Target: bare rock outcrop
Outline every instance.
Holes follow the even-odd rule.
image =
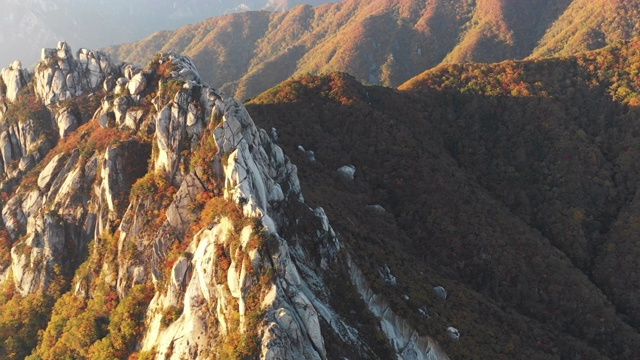
[[[107,77],[117,72],[116,68],[105,53],[98,51],[90,51],[86,49],[80,49],[75,60],[68,44],[60,41],[56,49],[43,49],[40,63],[34,75],[35,79],[35,90],[40,99],[47,105],[81,95],[86,92],[95,89],[102,84]]]
[[[261,359],[327,359],[327,346],[324,332],[328,331],[361,354],[368,354],[371,350],[358,332],[337,315],[326,300],[326,294],[330,293],[323,276],[337,265],[342,253],[340,242],[322,208],[311,209],[304,202],[296,168],[283,153],[266,131],[257,128],[244,107],[235,99],[223,97],[215,100],[211,120],[203,118],[205,125],[217,125],[211,133],[205,132],[202,136],[213,136],[219,152],[211,164],[222,182],[224,198],[240,206],[245,219],[256,219],[264,231],[261,236],[269,239],[268,251],[251,248],[256,225],[243,225],[229,217],[223,216],[188,240],[186,254],[174,263],[166,292],[156,292],[147,312],[148,328],[143,341],[143,350],[155,350],[156,358],[179,359],[185,357],[197,357],[219,339],[239,333],[258,333]],[[188,98],[191,88],[185,87],[173,97],[173,102],[162,108],[156,118],[156,136],[158,152],[154,165],[156,170],[165,172],[182,186],[169,209],[164,227],[184,228],[183,199],[204,190],[199,188],[192,194],[185,184],[197,178],[184,174],[182,152],[189,146],[189,133],[181,102]],[[448,359],[432,340],[418,335],[405,320],[395,315],[389,306],[382,308],[371,305],[370,310],[377,316],[398,358]],[[301,212],[296,221],[313,229],[307,232],[285,239],[280,231],[290,225],[285,209],[298,208]],[[259,299],[262,323],[258,329],[252,328],[251,312],[255,310],[255,298]],[[167,309],[181,309],[181,314],[167,323]],[[265,283],[256,273],[272,273],[275,277]],[[213,314],[216,325],[213,337],[207,314]],[[314,244],[314,255],[309,255],[308,244]],[[363,277],[351,279],[363,285]],[[125,228],[120,233],[131,233],[131,228]],[[197,105],[209,109],[201,100]],[[328,329],[323,329],[320,324],[330,324]],[[368,287],[367,294],[375,296]]]
[[[91,299],[99,282],[111,296],[124,302],[138,284],[151,289],[141,339],[135,348],[161,359],[238,356],[233,339],[244,339],[254,345],[251,355],[266,359],[327,359],[333,357],[330,341],[337,341],[363,358],[377,357],[364,331],[384,332],[389,340],[388,348],[400,359],[447,359],[430,338],[419,336],[409,323],[393,312],[382,296],[373,293],[343,247],[323,208],[306,205],[295,166],[274,141],[278,137],[256,126],[243,104],[204,84],[190,59],[174,54],[161,54],[145,70],[129,65],[114,67],[103,53],[81,49],[74,58],[68,45],[61,41],[56,49],[45,49],[34,78],[35,97],[48,106],[47,129],[62,140],[55,154],[48,154],[33,129],[43,124],[28,119],[0,129],[0,168],[6,172],[26,171],[44,158],[30,184],[19,187],[2,207],[2,221],[11,239],[11,279],[22,296],[46,289],[53,281],[62,279],[61,269],[77,273],[71,285],[74,296]],[[346,320],[336,308],[328,278],[337,270],[349,275],[344,280],[353,283],[380,324],[364,330]],[[73,102],[97,88],[106,93],[87,126],[80,128],[86,116]],[[7,281],[9,272],[3,270],[0,279]],[[84,260],[91,270],[77,268]]]
[[[56,114],[56,121],[59,133],[60,138],[64,138],[77,129],[79,122],[76,118],[74,114],[68,109],[64,109]]]
[[[17,98],[18,93],[22,88],[26,86],[30,78],[30,75],[27,69],[22,69],[22,65],[20,61],[16,60],[8,67],[2,69],[0,73],[0,77],[4,86],[5,93],[4,95],[9,102],[14,102]]]

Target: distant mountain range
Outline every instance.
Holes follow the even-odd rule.
[[[76,49],[80,47],[96,48],[119,43],[134,41],[160,30],[173,29],[211,17],[240,11],[259,10],[283,11],[303,2],[298,0],[213,0],[209,1],[191,0],[178,1],[166,0],[143,0],[129,1],[125,0],[95,1],[73,0],[7,0],[2,3],[2,13],[0,17],[0,46],[3,50],[0,56],[0,67],[4,67],[15,59],[22,61],[23,65],[30,66],[39,60],[40,49],[46,46],[50,47],[60,41],[66,41]],[[308,0],[303,3],[316,5],[329,2],[328,0]]]
[[[431,0],[347,0],[337,3],[314,7],[302,5],[283,13],[252,12],[215,18],[172,31],[158,32],[141,41],[107,48],[116,59],[137,63],[147,63],[158,51],[173,51],[193,57],[205,80],[242,99],[254,96],[292,76],[308,73],[347,72],[366,83],[396,86],[425,70],[443,63],[470,62],[493,62],[509,59],[572,54],[580,51],[598,48],[616,41],[640,35],[639,17],[640,1],[530,0],[495,0],[473,1]]]

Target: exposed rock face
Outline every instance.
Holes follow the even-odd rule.
[[[106,152],[98,153],[88,149],[83,155],[76,149],[70,153],[58,153],[47,162],[37,176],[36,189],[19,191],[3,206],[2,213],[3,222],[15,244],[12,249],[12,272],[16,290],[23,295],[45,289],[53,278],[71,264],[80,261],[89,241],[106,227],[110,220],[119,216],[113,214],[118,210],[116,204],[121,203],[132,183],[123,164],[133,158],[119,149],[133,150],[125,142],[109,147]],[[86,114],[79,119],[70,107],[48,109],[39,104],[35,110],[24,117],[9,113],[4,114],[5,120],[0,129],[0,171],[9,180],[20,177],[46,156],[54,139],[45,137],[43,133],[57,130],[60,138],[69,137],[80,125]],[[61,41],[56,49],[42,49],[42,61],[34,76],[36,94],[44,104],[53,106],[55,102],[76,97],[98,86],[106,75],[117,71],[103,54],[82,49],[78,54],[78,60],[74,59],[67,44]],[[16,100],[19,91],[31,77],[26,70],[21,70],[18,62],[3,71],[3,82],[16,85],[7,86],[7,100]],[[103,164],[102,171],[98,174],[98,164]],[[138,155],[144,156],[144,151]]]
[[[9,113],[4,114],[4,121],[0,126],[0,178],[9,180],[25,173],[25,169],[21,168],[20,163],[41,160],[44,153],[49,150],[49,145],[45,140],[43,133],[52,127],[50,116],[46,111],[42,111],[27,118],[20,119]]]
[[[43,190],[47,189],[51,183],[54,179],[54,177],[60,169],[60,166],[64,164],[62,160],[63,160],[63,154],[58,154],[52,159],[50,161],[42,171],[39,175],[37,183],[39,187]]]
[[[0,176],[7,180],[17,178],[24,174],[43,158],[57,139],[67,137],[92,115],[84,113],[80,119],[71,107],[53,107],[57,102],[87,94],[102,85],[106,78],[120,77],[120,69],[114,66],[105,53],[83,49],[79,50],[75,60],[69,46],[64,42],[59,42],[56,49],[42,49],[41,61],[33,75],[26,69],[22,69],[21,62],[16,61],[0,72],[0,87],[9,103],[16,102],[21,95],[26,99],[22,104],[10,106],[0,102],[0,119],[4,120],[0,126]],[[21,94],[21,90],[33,79],[35,96],[30,90],[25,94]],[[52,131],[56,132],[57,136],[51,135]],[[19,105],[24,109],[16,109]]]
[[[322,298],[321,294],[329,292],[320,275],[334,266],[341,247],[322,208],[313,210],[304,205],[295,165],[291,164],[266,131],[257,129],[243,106],[231,97],[216,100],[212,114],[222,114],[222,121],[212,132],[219,150],[220,174],[224,179],[224,197],[242,206],[243,214],[249,218],[259,219],[273,240],[270,254],[262,254],[248,247],[252,229],[246,226],[239,230],[230,218],[224,218],[198,233],[190,242],[188,253],[194,254],[190,261],[183,257],[175,263],[166,294],[156,293],[147,313],[149,326],[142,349],[156,349],[158,358],[168,357],[174,359],[197,355],[212,345],[208,335],[207,311],[215,313],[220,334],[225,335],[239,331],[246,332],[248,302],[252,292],[258,290],[264,317],[260,329],[261,359],[326,359],[327,351],[321,323],[330,324],[329,331],[335,332],[341,340],[362,350],[363,355],[367,353],[367,346],[355,330],[347,325]],[[156,125],[159,154],[155,167],[179,179],[179,149],[187,131],[179,110],[184,95],[176,94],[174,101],[158,113]],[[381,319],[381,327],[391,336],[399,357],[426,359],[447,358],[444,354],[433,351],[433,341],[416,337],[409,326],[386,309],[373,308]],[[292,203],[298,204],[319,226],[311,241],[319,244],[319,260],[312,261],[301,243],[291,242],[281,237],[278,229],[288,226],[282,205]],[[224,277],[214,276],[221,260],[215,253],[216,249],[227,248],[232,241],[228,235],[234,232],[240,232],[239,250],[230,253],[230,265]],[[247,268],[274,269],[277,278],[265,287]],[[182,314],[165,328],[162,324],[162,310],[172,307],[183,309]],[[239,323],[233,324],[233,313],[239,314]],[[306,265],[318,262],[318,267]]]
[[[77,53],[77,60],[73,58],[70,47],[64,42],[60,42],[56,49],[43,49],[40,64],[35,73],[35,91],[46,105],[80,95],[87,91],[94,89],[116,70],[110,61],[108,56],[101,52],[82,49]]]
[[[399,359],[423,359],[427,360],[444,359],[449,359],[446,355],[432,339],[425,336],[421,336],[413,330],[406,320],[396,314],[389,308],[390,304],[384,297],[373,293],[366,280],[360,271],[350,259],[349,266],[351,279],[357,287],[358,291],[373,314],[380,319],[382,329],[391,341],[393,347],[397,354]]]
[[[63,138],[67,136],[72,132],[77,129],[78,125],[78,121],[75,117],[70,111],[69,109],[64,109],[56,115],[56,120],[59,131],[60,138]]]
[[[257,127],[242,104],[202,83],[191,59],[173,54],[160,55],[146,70],[124,65],[121,73],[99,53],[82,49],[74,60],[66,43],[60,43],[56,49],[44,49],[42,63],[35,75],[36,93],[46,105],[80,96],[98,87],[107,92],[88,124],[80,124],[84,114],[58,107],[51,123],[64,141],[76,140],[78,144],[56,147],[57,154],[41,154],[36,160],[46,159],[31,186],[21,187],[2,207],[2,220],[12,240],[11,260],[12,280],[18,293],[25,295],[46,289],[52,282],[61,280],[61,269],[72,272],[88,257],[95,271],[77,275],[71,287],[75,296],[92,299],[98,281],[124,302],[137,285],[153,285],[154,292],[147,309],[139,347],[154,354],[157,359],[199,358],[212,355],[239,357],[232,339],[249,339],[251,356],[267,359],[329,359],[340,353],[335,343],[364,358],[378,358],[367,332],[383,331],[390,341],[386,349],[401,359],[446,359],[431,339],[419,336],[405,320],[395,314],[381,296],[374,294],[340,242],[324,210],[305,205],[295,165],[272,140],[277,137]],[[365,330],[346,320],[335,307],[335,291],[327,282],[336,270],[351,275],[351,281],[381,325]],[[30,153],[24,147],[35,140],[17,142],[9,129],[0,134],[0,152],[5,165]],[[112,255],[101,254],[107,241]],[[93,252],[88,252],[91,239],[95,245]]]
[[[16,60],[7,68],[3,68],[0,74],[0,77],[6,88],[5,96],[9,102],[13,102],[16,100],[18,92],[29,82],[30,76],[26,69],[22,69],[22,65],[20,61]]]
[[[59,261],[64,249],[65,237],[64,229],[55,217],[49,215],[41,216],[30,217],[27,226],[28,236],[24,241],[23,248],[17,247],[13,247],[11,251],[13,279],[17,291],[24,296],[39,289],[42,289],[48,285],[54,265]]]
[[[127,180],[128,175],[123,165],[126,156],[121,148],[131,151],[131,147],[124,143],[116,147],[110,147],[106,153],[94,154],[90,159],[82,159],[76,150],[69,156],[62,154],[54,156],[37,178],[37,189],[16,194],[2,209],[2,219],[15,243],[12,249],[12,268],[14,282],[18,291],[23,295],[46,288],[56,272],[65,267],[71,262],[77,262],[95,233],[96,225],[100,233],[112,218],[116,218],[115,212],[119,210],[115,204],[122,202],[127,195],[131,180]],[[96,164],[103,162],[101,179],[97,177]],[[86,184],[96,184],[93,189]],[[92,199],[87,207],[86,199]]]

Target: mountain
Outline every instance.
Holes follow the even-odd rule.
[[[640,2],[616,0],[610,1],[580,1],[573,1],[567,9],[548,30],[532,53],[532,57],[559,55],[567,56],[578,52],[600,48],[618,41],[640,36],[640,31],[638,26],[637,17],[640,7]]]
[[[640,85],[636,75],[640,38],[574,57],[488,64],[443,65],[414,78],[396,90],[362,85],[346,74],[307,76],[285,82],[253,99],[247,106],[257,123],[278,128],[281,146],[297,165],[307,202],[323,205],[334,227],[358,256],[362,268],[385,261],[398,280],[396,287],[389,290],[402,305],[403,313],[414,313],[414,323],[436,333],[451,323],[462,333],[459,343],[444,342],[444,349],[451,358],[603,358],[632,359],[637,353],[640,317],[636,300],[640,276],[636,270],[637,248],[638,130],[637,123]],[[424,302],[424,284],[443,284],[450,294],[444,308],[428,304],[430,318],[423,320],[416,309]],[[345,184],[335,170],[346,164],[356,166],[354,182]],[[313,161],[301,149],[313,152]]]
[[[436,278],[450,290],[453,282],[467,287],[454,290],[459,297],[448,299],[446,313],[437,313],[473,339],[445,348],[452,358],[525,358],[544,357],[633,358],[639,322],[634,290],[639,280],[633,264],[637,256],[634,215],[638,182],[637,164],[637,101],[639,85],[634,73],[640,39],[573,58],[439,67],[401,86],[402,91],[362,86],[349,76],[305,77],[283,84],[253,100],[248,107],[257,122],[278,127],[283,148],[299,166],[301,181],[309,202],[334,204],[325,208],[339,234],[353,239],[352,247],[365,254],[363,263],[391,257],[401,259],[392,268],[406,289]],[[357,166],[355,187],[341,187],[334,169],[346,163]],[[365,209],[368,204],[380,204],[391,218],[373,218]],[[299,144],[314,151],[316,162],[305,161],[306,154],[295,151]],[[421,295],[409,292],[409,303]],[[603,325],[596,331],[591,327],[597,323]],[[382,244],[382,253],[375,244]]]
[[[15,66],[1,70],[2,128],[0,135],[2,225],[0,229],[0,357],[8,359],[42,359],[81,358],[104,359],[259,358],[272,359],[389,358],[449,359],[437,342],[413,326],[388,295],[375,290],[332,227],[323,208],[306,204],[295,166],[276,143],[277,131],[259,129],[243,105],[204,83],[190,59],[173,53],[159,54],[145,68],[113,64],[104,52],[80,49],[76,58],[68,45],[61,41],[55,49],[44,50],[44,58],[33,73]],[[391,283],[394,277],[382,262],[379,267]],[[430,290],[430,299],[437,302],[437,292]]]
[[[143,40],[104,49],[115,59],[142,64],[161,51],[174,51],[192,57],[206,81],[219,84],[221,89],[242,99],[253,97],[284,80],[309,73],[348,72],[362,82],[395,87],[426,70],[443,63],[486,62],[570,54],[602,47],[613,42],[639,35],[637,17],[640,1],[524,0],[487,0],[479,1],[445,0],[347,0],[315,7],[301,5],[283,13],[250,12],[211,19],[176,30],[156,33]]]
[[[165,0],[161,1],[136,1],[114,0],[109,1],[55,0],[10,0],[2,2],[2,15],[0,21],[3,30],[0,34],[0,47],[6,49],[0,56],[0,64],[6,65],[17,59],[27,66],[34,64],[39,60],[38,55],[41,48],[62,40],[82,46],[89,46],[93,48],[137,40],[159,30],[173,29],[211,17],[236,12],[254,10],[283,11],[301,3],[300,1],[280,0],[249,0],[241,2],[230,0],[203,1],[191,0],[178,2]],[[318,5],[329,1],[311,0],[303,3]]]
[[[10,359],[92,358],[99,359],[263,358],[268,359],[434,359],[538,358],[633,359],[640,351],[640,320],[637,234],[640,132],[638,128],[640,37],[574,56],[495,63],[445,64],[422,73],[396,89],[362,84],[349,74],[305,75],[279,84],[244,104],[207,84],[190,58],[172,53],[159,53],[145,67],[113,63],[106,53],[82,48],[75,52],[64,42],[43,52],[43,59],[32,72],[15,63],[0,72],[0,206],[0,357]]]

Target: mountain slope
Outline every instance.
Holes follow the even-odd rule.
[[[536,158],[552,156],[570,166],[563,171],[542,168],[537,164],[531,164],[529,179],[535,179],[535,173],[546,173],[555,177],[541,182],[545,177],[528,184],[529,189],[535,189],[541,195],[547,187],[562,194],[571,192],[571,196],[547,196],[531,221],[538,224],[540,230],[556,240],[554,245],[561,249],[601,287],[619,309],[629,318],[629,322],[637,327],[640,322],[640,314],[633,298],[640,278],[631,265],[637,253],[633,231],[635,224],[632,213],[636,206],[638,179],[635,164],[637,160],[637,120],[640,88],[635,70],[640,46],[638,38],[627,42],[620,42],[599,51],[589,52],[571,59],[499,64],[496,68],[476,66],[463,70],[448,66],[428,72],[402,86],[406,89],[447,89],[466,93],[502,95],[514,94],[514,84],[520,94],[569,102],[574,105],[563,110],[554,106],[540,113],[540,122],[552,131],[555,153],[536,150],[532,143],[529,147]],[[575,135],[581,138],[581,144],[568,146],[566,137],[553,133],[560,127],[567,127],[566,122],[551,122],[544,117],[554,118],[563,113],[575,122]],[[476,170],[489,185],[505,192],[501,195],[516,205],[519,201],[510,194],[510,184],[496,180],[488,168]],[[475,142],[460,158],[460,162],[472,165],[483,153]],[[511,74],[511,80],[495,81],[486,71],[493,73],[498,69],[504,74]],[[459,71],[472,76],[458,78],[454,83],[449,76]],[[577,170],[581,164],[595,166],[588,174]],[[618,272],[628,268],[628,273],[623,276]],[[533,139],[529,140],[547,142],[551,139]],[[566,63],[560,71],[558,64]],[[599,149],[588,149],[595,145]],[[568,77],[563,84],[564,75]]]
[[[268,15],[268,25],[264,23],[266,14],[254,13],[231,15],[225,19],[213,19],[173,32],[154,35],[140,42],[112,47],[106,50],[122,61],[141,61],[160,50],[176,51],[193,57],[207,80],[223,84],[222,89],[234,93],[241,98],[255,95],[296,73],[346,71],[364,81],[395,86],[426,69],[435,66],[446,58],[452,61],[472,58],[480,60],[489,58],[465,53],[469,49],[480,47],[481,39],[492,38],[496,45],[484,50],[494,59],[529,55],[538,36],[542,36],[543,30],[564,10],[556,2],[550,7],[547,0],[541,3],[519,2],[517,8],[496,6],[497,1],[470,2],[424,1],[406,0],[362,1],[347,0],[339,3],[315,7],[301,6],[284,13]],[[242,21],[247,29],[262,36],[258,39],[247,37],[247,31],[229,31],[230,37],[215,35],[216,29],[225,23]],[[509,21],[508,26],[504,24],[493,33],[480,35],[474,32],[476,22],[491,23],[506,17]],[[528,20],[531,13],[536,13],[534,20],[540,22],[537,33],[521,25],[524,17]],[[232,70],[233,74],[214,78],[209,69],[221,66]],[[212,37],[193,43],[187,34],[206,32]],[[227,59],[224,54],[242,48],[246,57],[239,59]],[[221,47],[226,50],[199,56],[204,49]],[[519,42],[508,39],[515,28]],[[156,40],[160,36],[173,39],[162,43]],[[458,45],[459,38],[464,38],[463,44]],[[246,74],[238,77],[235,72]],[[549,9],[540,13],[538,9]]]
[[[212,19],[179,30],[159,33],[137,42],[109,47],[107,51],[119,60],[137,63],[148,61],[157,51],[174,51],[191,56],[207,81],[221,85],[221,89],[242,99],[252,97],[290,77],[310,73],[346,72],[367,83],[397,86],[423,71],[442,63],[489,62],[559,54],[566,55],[603,46],[620,39],[628,39],[636,35],[638,1],[590,2],[579,0],[535,0],[427,1],[407,0],[347,1],[315,7],[301,6],[282,13],[266,14],[257,12]]]
[[[532,57],[537,57],[559,55],[569,55],[588,50],[600,48],[619,40],[630,39],[640,35],[640,31],[637,20],[640,9],[640,2],[616,0],[610,1],[593,1],[575,0],[571,4],[558,20],[548,30],[532,53]]]
[[[379,358],[409,357],[427,360],[448,360],[437,341],[417,329],[382,294],[370,286],[371,278],[364,275],[333,229],[322,207],[305,204],[295,166],[274,141],[278,134],[257,128],[243,105],[204,83],[190,59],[171,53],[157,55],[145,68],[114,65],[104,53],[80,48],[75,59],[69,46],[63,42],[48,52],[34,73],[15,68],[3,69],[0,147],[2,182],[0,237],[0,357],[8,359],[49,359],[72,358],[113,359],[253,358],[276,359]]]
[[[428,329],[442,329],[445,322],[453,324],[466,336],[458,343],[443,343],[451,358],[534,357],[633,358],[640,332],[636,290],[640,277],[635,270],[637,190],[640,178],[636,165],[638,159],[638,83],[635,70],[640,39],[571,58],[493,64],[445,65],[430,71],[402,86],[402,92],[360,85],[350,76],[304,77],[283,84],[254,99],[248,106],[257,122],[278,128],[282,146],[298,164],[301,181],[310,202],[323,203],[334,226],[356,253],[366,254],[361,263],[397,260],[389,265],[398,280],[397,302],[407,293],[409,309],[422,301],[418,283],[442,284],[452,292],[446,307],[425,322]],[[356,166],[356,181],[345,184],[334,170],[347,163]],[[315,161],[308,161],[308,154],[295,149],[300,145],[314,152]],[[383,206],[383,215],[371,211],[372,204]]]
[[[0,53],[0,64],[5,65],[18,58],[27,66],[37,63],[40,49],[61,40],[80,45],[94,48],[107,45],[131,41],[147,36],[153,32],[162,30],[173,29],[211,17],[236,12],[254,10],[283,11],[297,5],[300,1],[286,0],[248,0],[239,4],[236,0],[196,1],[183,1],[179,3],[172,1],[130,1],[118,0],[85,2],[80,0],[31,0],[21,1],[9,0],[2,3],[3,15],[0,19],[3,31],[0,37],[0,47],[11,50]],[[324,4],[329,1],[312,1],[303,2],[312,5]]]
[[[171,53],[159,54],[146,66],[114,65],[104,53],[80,48],[76,59],[66,42],[47,52],[33,74],[15,65],[0,72],[0,159],[2,219],[0,236],[0,356],[11,359],[108,358],[263,358],[267,359],[400,358],[436,359],[459,358],[594,358],[633,359],[640,350],[640,309],[637,304],[640,275],[636,270],[640,132],[638,127],[640,38],[572,57],[484,64],[443,65],[422,74],[396,89],[362,85],[348,74],[306,75],[283,83],[256,97],[245,106],[204,83],[191,59]]]

